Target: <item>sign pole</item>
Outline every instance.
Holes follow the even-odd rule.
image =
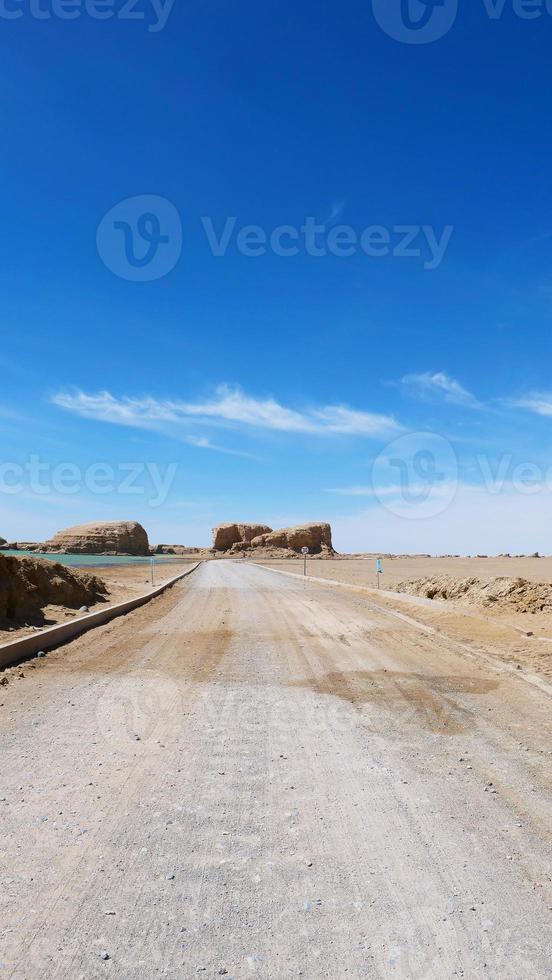
[[[307,573],[307,558],[309,551],[308,547],[301,548],[304,560],[304,577],[306,577]]]
[[[378,591],[380,588],[380,576],[382,573],[382,561],[381,559],[377,559],[377,585]]]
[[[154,561],[155,561],[154,557],[151,557],[150,561],[151,567],[151,582],[152,588],[154,585]]]

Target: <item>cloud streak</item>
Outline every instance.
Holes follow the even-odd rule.
[[[546,417],[552,416],[552,392],[533,392],[520,399],[508,399],[506,402],[509,406],[524,409],[538,415]]]
[[[429,372],[405,375],[400,382],[413,393],[422,398],[440,398],[449,404],[476,409],[483,407],[477,398],[456,380],[443,372]]]
[[[54,404],[81,417],[108,423],[150,429],[175,425],[197,424],[269,430],[290,433],[320,435],[345,435],[367,437],[391,437],[403,430],[393,417],[354,409],[340,404],[302,411],[287,407],[272,398],[258,398],[248,395],[239,388],[221,384],[210,399],[193,402],[154,399],[150,396],[142,397],[115,397],[108,390],[90,394],[81,391],[57,393],[52,399]],[[209,441],[200,439],[197,444]]]

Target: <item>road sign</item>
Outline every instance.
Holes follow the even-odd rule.
[[[380,576],[382,573],[382,561],[381,559],[377,559],[377,576],[378,590],[380,587]]]
[[[303,547],[302,547],[301,551],[303,555],[308,555],[309,551],[309,548],[305,546]]]

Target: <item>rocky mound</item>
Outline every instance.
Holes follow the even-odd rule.
[[[500,577],[485,581],[475,577],[460,579],[445,575],[400,582],[394,589],[399,592],[426,597],[432,599],[448,599],[489,608],[493,607],[523,613],[552,612],[552,584],[530,582],[522,578]]]
[[[266,533],[254,538],[251,542],[252,549],[258,548],[283,549],[300,553],[303,547],[308,547],[310,554],[326,553],[329,555],[334,553],[331,534],[331,527],[329,523],[323,522],[319,523],[311,523],[283,529]]]
[[[131,521],[117,522],[109,522],[84,524],[61,531],[43,545],[44,551],[49,552],[68,554],[113,555],[148,556],[150,552],[148,538],[146,531],[139,523]]]
[[[32,558],[20,558],[12,556],[0,555],[0,627],[38,621],[41,617],[41,612],[45,606],[54,605],[77,609],[84,605],[90,605],[102,600],[106,595],[108,590],[104,582],[98,577],[66,567],[54,562]]]
[[[40,551],[42,548],[42,544],[35,542],[4,542],[4,544],[0,544],[0,550]]]
[[[235,545],[249,545],[254,538],[272,531],[270,527],[266,525],[245,523],[241,524],[232,523],[220,524],[212,530],[213,540],[213,549],[220,551],[228,551]]]
[[[182,556],[199,554],[206,550],[194,547],[189,547],[181,545],[175,545],[159,544],[150,546],[150,555],[180,555]]]
[[[7,543],[5,539],[0,536],[0,548],[6,545]]]
[[[311,555],[323,557],[334,555],[330,524],[326,522],[315,522],[274,531],[266,525],[246,524],[223,524],[213,529],[213,549],[230,555],[243,554],[253,551],[257,557],[294,557],[301,553],[302,547],[308,547]]]

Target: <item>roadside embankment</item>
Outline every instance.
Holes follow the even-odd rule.
[[[189,564],[186,569],[145,592],[119,602],[103,606],[83,615],[77,615],[58,624],[28,633],[0,646],[0,669],[27,657],[32,656],[42,650],[46,651],[67,642],[87,631],[140,607],[161,594],[172,585],[195,570],[200,563]]]
[[[455,559],[406,558],[396,560],[398,570],[385,574],[394,563],[389,560],[385,562],[381,590],[377,592],[377,577],[365,560],[338,561],[318,561],[307,567],[311,581],[332,584],[363,594],[396,613],[405,613],[422,626],[437,631],[454,642],[468,645],[473,650],[528,674],[537,674],[552,681],[552,614],[546,612],[522,613],[508,606],[465,606],[454,601],[430,598],[393,591],[401,580],[406,562],[411,567],[427,565],[428,562],[448,562],[449,568]],[[302,574],[302,563],[285,561],[263,561],[258,564],[269,570],[298,575]]]

